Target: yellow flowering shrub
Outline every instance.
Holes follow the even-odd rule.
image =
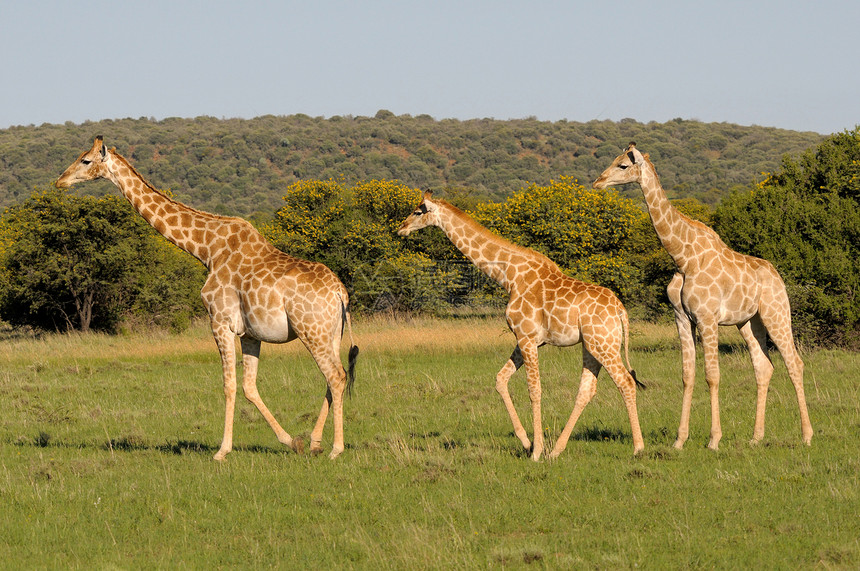
[[[399,224],[421,201],[422,193],[418,190],[408,186],[398,181],[382,180],[372,180],[359,183],[352,188],[354,207],[367,213],[375,219],[387,222],[387,226],[393,231]]]
[[[503,204],[483,205],[473,214],[481,223],[516,243],[543,252],[568,274],[579,279],[607,286],[623,295],[629,291],[633,271],[628,259],[628,241],[642,212],[634,203],[613,191],[609,192],[587,188],[573,178],[562,177],[545,186],[532,184],[511,195]]]
[[[325,181],[298,181],[289,186],[283,198],[285,205],[277,211],[272,224],[264,226],[261,230],[275,245],[296,256],[313,259],[316,253],[331,247],[336,237],[332,232],[338,221],[343,220],[345,213],[345,189],[340,182],[330,179]]]

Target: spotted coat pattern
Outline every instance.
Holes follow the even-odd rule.
[[[295,449],[303,445],[299,439],[295,440],[280,426],[262,400],[255,385],[261,342],[284,343],[298,338],[310,352],[326,379],[327,388],[321,411],[311,435],[311,451],[321,451],[322,432],[330,407],[333,415],[334,439],[331,459],[343,451],[343,396],[349,379],[340,359],[340,343],[344,324],[350,328],[350,374],[358,351],[352,343],[347,291],[333,272],[321,264],[292,257],[274,248],[245,220],[202,212],[175,201],[156,190],[114,149],[107,149],[101,137],[96,137],[92,147],[71,164],[57,181],[57,187],[66,188],[76,183],[103,178],[112,181],[140,214],[164,237],[202,262],[210,270],[201,294],[210,319],[213,334],[221,356],[226,407],[223,439],[215,458],[222,461],[232,448],[232,431],[237,384],[236,375],[235,336],[240,338],[244,373],[242,383],[244,394],[267,420],[280,442]]]
[[[751,356],[757,384],[757,400],[753,444],[763,439],[766,398],[773,367],[767,352],[768,334],[782,355],[794,386],[799,406],[803,443],[810,444],[813,433],[807,410],[803,382],[804,366],[794,344],[788,296],[782,279],[770,262],[731,250],[711,228],[680,213],[670,204],[648,155],[641,153],[632,142],[612,163],[592,185],[599,189],[632,182],[640,183],[652,222],[663,246],[673,259],[678,269],[668,285],[667,292],[673,307],[681,344],[683,389],[682,411],[675,448],[682,448],[689,435],[689,423],[695,374],[695,328],[701,336],[705,361],[705,377],[710,391],[712,420],[709,447],[716,450],[722,435],[719,413],[718,394],[720,376],[718,358],[718,325],[736,325],[746,342]]]
[[[622,341],[627,352],[629,332],[627,312],[614,294],[606,288],[572,279],[561,272],[557,265],[540,253],[516,245],[492,233],[455,207],[443,201],[434,200],[428,191],[417,210],[405,219],[397,233],[406,237],[413,231],[432,225],[441,228],[454,245],[479,268],[508,292],[509,298],[505,313],[508,326],[516,337],[517,344],[511,356],[496,376],[496,386],[512,421],[516,435],[535,461],[539,459],[544,447],[541,419],[541,389],[537,348],[543,345],[568,346],[583,342],[583,366],[579,388],[572,413],[549,456],[555,458],[564,450],[578,418],[596,391],[596,382],[601,366],[605,367],[620,391],[627,409],[632,431],[634,454],[644,448],[636,404],[636,386],[634,378],[623,363],[620,352]],[[532,408],[534,441],[532,445],[515,409],[508,390],[508,380],[525,363],[529,396]]]

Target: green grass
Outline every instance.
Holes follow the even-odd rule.
[[[627,417],[618,392],[604,371],[594,400],[586,409],[564,454],[557,461],[533,463],[519,446],[493,381],[514,344],[501,319],[387,322],[355,320],[356,337],[361,349],[355,393],[345,411],[346,451],[336,460],[284,451],[259,413],[241,398],[237,406],[233,452],[223,464],[212,461],[224,426],[219,357],[208,333],[202,326],[180,336],[58,336],[0,340],[0,565],[5,568],[169,568],[183,567],[368,568],[803,568],[846,569],[860,566],[857,514],[860,510],[860,355],[839,350],[804,353],[807,395],[815,434],[811,448],[801,445],[796,399],[779,355],[769,397],[765,440],[751,447],[755,388],[748,356],[736,331],[725,330],[721,353],[723,438],[718,452],[706,450],[710,420],[707,391],[700,365],[691,423],[691,437],[683,451],[672,450],[680,409],[680,356],[673,328],[634,323],[631,361],[649,389],[639,393],[639,409],[647,452],[634,458]],[[323,379],[301,345],[264,346],[260,367],[260,394],[289,433],[308,436],[324,392]],[[550,446],[572,410],[582,354],[577,348],[541,350],[544,424]],[[531,424],[522,370],[511,382],[512,394],[525,425]],[[323,443],[331,446],[330,422]]]

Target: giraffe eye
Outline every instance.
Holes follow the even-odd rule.
[[[91,164],[92,161],[86,159],[82,159],[81,162],[82,164],[87,165]]]
[[[625,164],[619,165],[619,167],[621,170],[626,170],[629,166],[630,165],[623,165]]]

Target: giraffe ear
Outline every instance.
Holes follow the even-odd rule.
[[[101,134],[95,137],[90,153],[91,152],[96,152],[96,151],[100,152],[104,147],[103,138]]]
[[[629,158],[632,163],[632,164],[636,164],[636,162],[635,153],[632,151],[634,150],[628,150],[627,153],[628,158]]]

